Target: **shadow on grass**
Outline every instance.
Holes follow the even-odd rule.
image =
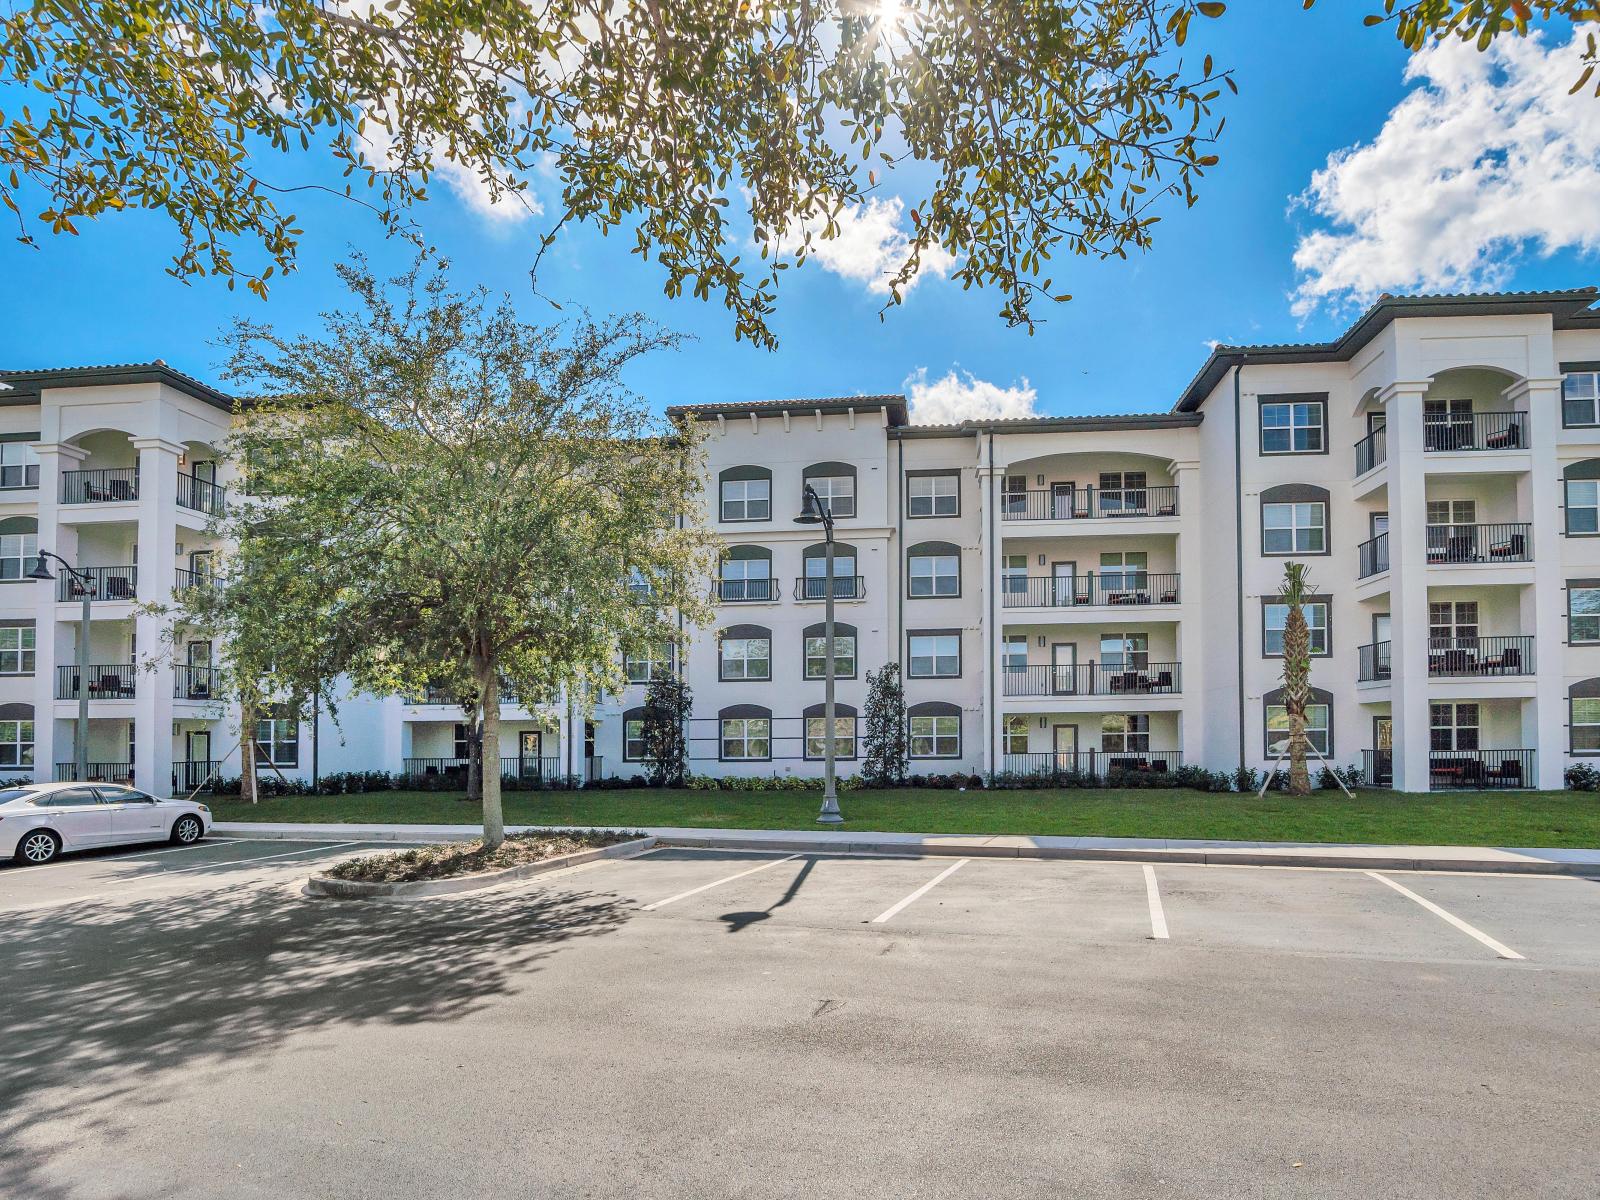
[[[611,897],[532,890],[406,904],[312,901],[276,887],[157,897],[114,904],[88,902],[32,913],[0,914],[0,987],[4,1028],[0,1042],[0,1197],[63,1200],[77,1190],[51,1163],[54,1150],[89,1146],[102,1164],[115,1161],[121,1136],[148,1113],[154,1071],[180,1081],[188,1073],[244,1069],[281,1050],[288,1037],[377,1023],[392,1026],[459,1020],[513,991],[518,975],[536,968],[565,943],[616,931],[628,917],[627,907]]]

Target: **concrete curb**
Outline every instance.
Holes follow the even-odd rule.
[[[343,880],[323,875],[314,875],[307,881],[307,894],[328,898],[349,899],[375,898],[412,899],[470,892],[600,859],[631,856],[641,853],[657,845],[654,836],[610,846],[575,852],[494,872],[461,877],[411,882],[368,882]]]

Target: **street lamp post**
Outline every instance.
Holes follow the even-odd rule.
[[[844,822],[838,803],[836,784],[835,676],[836,670],[834,636],[835,624],[834,577],[834,523],[829,506],[822,501],[811,484],[806,483],[803,494],[803,511],[795,520],[802,524],[823,524],[825,533],[824,595],[825,600],[824,623],[825,652],[824,657],[824,742],[825,788],[818,823],[835,824]],[[806,733],[803,719],[802,742],[803,747]]]
[[[74,567],[59,556],[47,550],[38,549],[35,565],[26,577],[37,580],[52,582],[55,578],[45,560],[54,559],[79,585],[82,595],[82,608],[79,640],[77,650],[77,689],[78,709],[75,742],[75,782],[84,783],[88,778],[87,759],[89,723],[88,693],[90,644],[91,602],[94,596],[95,582],[92,576]]]

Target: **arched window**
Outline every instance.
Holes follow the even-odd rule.
[[[907,711],[909,746],[909,757],[913,759],[951,759],[961,757],[961,709],[956,704],[940,701],[929,701],[910,706]]]
[[[835,541],[834,546],[833,577],[835,599],[859,599],[863,593],[858,567],[857,550],[852,544]],[[826,598],[826,543],[817,543],[805,548],[803,555],[804,576],[796,598],[803,600],[822,600]]]
[[[765,546],[740,545],[728,548],[721,561],[718,597],[721,601],[730,603],[771,601],[777,598],[772,572],[772,551]]]
[[[770,761],[772,757],[771,748],[771,714],[769,709],[756,705],[743,704],[726,707],[719,712],[719,756],[722,761]]]
[[[32,704],[16,702],[0,705],[0,771],[32,771],[34,767],[35,732],[34,709]]]
[[[719,517],[722,522],[740,522],[769,521],[771,516],[772,474],[769,468],[755,466],[738,466],[725,469],[719,474]]]
[[[948,542],[927,541],[913,545],[907,549],[907,595],[913,598],[955,597],[960,595],[960,547]]]
[[[803,473],[804,483],[812,486],[822,501],[828,506],[831,515],[835,518],[852,518],[857,515],[856,492],[856,469],[853,465],[842,462],[822,462],[806,467]]]
[[[625,710],[622,715],[623,741],[623,762],[644,762],[648,761],[644,738],[644,732],[647,709],[644,705]]]
[[[1332,692],[1311,687],[1306,716],[1308,741],[1320,754],[1331,759],[1333,755],[1333,701]],[[1264,695],[1264,746],[1266,756],[1271,759],[1287,752],[1289,726],[1286,708],[1283,699],[1283,689],[1276,689]]]
[[[1326,489],[1307,484],[1286,484],[1264,489],[1260,495],[1261,515],[1261,552],[1263,556],[1292,556],[1325,555],[1331,553],[1329,530],[1329,493]]]
[[[757,625],[742,624],[726,627],[720,632],[718,642],[719,666],[719,680],[742,682],[768,681],[771,677],[771,630]]]
[[[24,579],[37,563],[38,537],[38,520],[33,517],[17,516],[0,520],[0,581],[16,581]]]
[[[835,757],[839,759],[855,759],[857,755],[857,711],[853,706],[836,701],[834,722],[835,730]],[[821,760],[826,758],[826,727],[825,705],[819,703],[807,706],[804,710],[805,741],[804,754],[805,759]]]
[[[835,621],[834,633],[835,677],[839,679],[854,679],[857,674],[857,631],[855,626]],[[823,679],[825,675],[826,640],[824,623],[820,622],[807,626],[803,631],[804,676],[808,679]]]
[[[1565,532],[1570,536],[1600,536],[1600,459],[1589,459],[1569,465],[1564,472],[1565,508]]]
[[[1575,755],[1600,755],[1600,678],[1591,678],[1573,684],[1569,689],[1569,706],[1570,752]]]

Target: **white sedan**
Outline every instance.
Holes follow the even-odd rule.
[[[43,864],[63,853],[109,845],[169,840],[182,846],[198,842],[209,832],[213,820],[207,805],[190,801],[158,798],[125,786],[101,783],[27,784],[0,790],[0,857],[10,855],[23,864]]]

